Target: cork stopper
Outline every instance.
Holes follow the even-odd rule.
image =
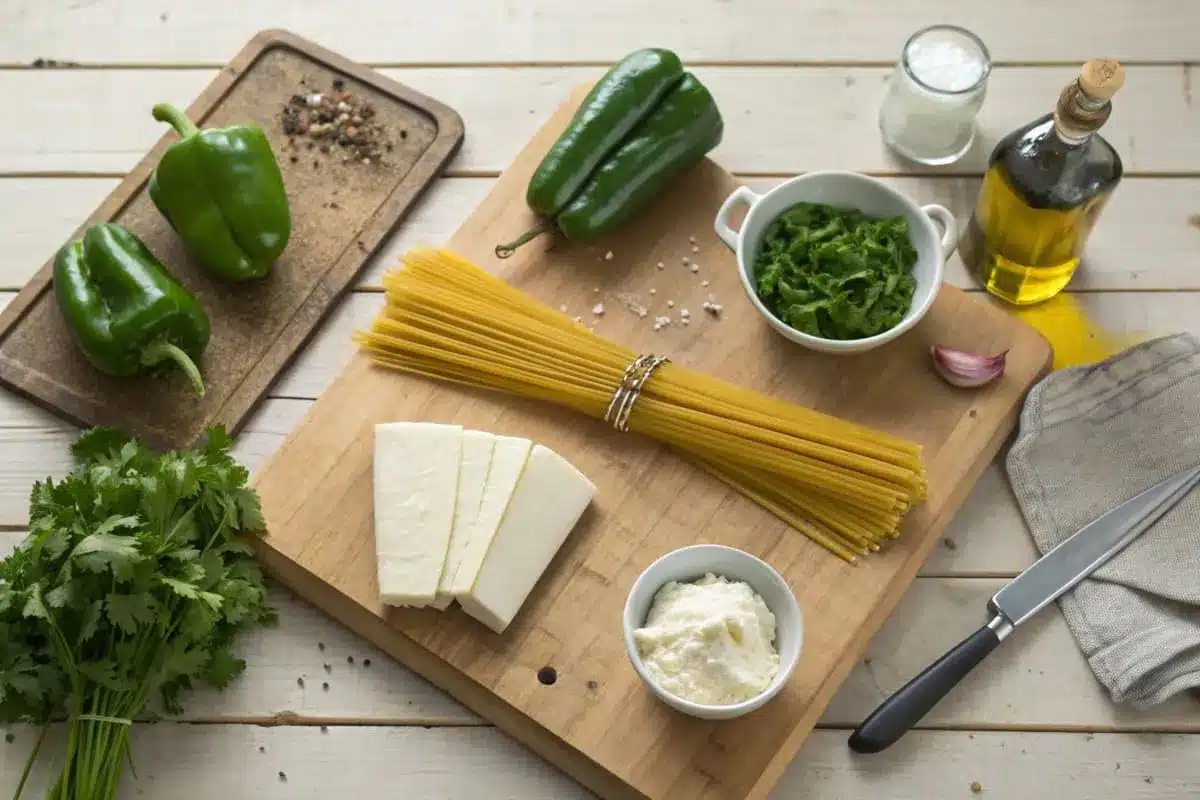
[[[1116,60],[1097,59],[1086,62],[1082,67],[1079,76],[1064,88],[1059,98],[1055,112],[1056,125],[1060,135],[1068,139],[1078,139],[1096,131],[1106,123],[1112,111],[1111,98],[1124,84],[1124,69]]]
[[[1118,61],[1107,59],[1094,59],[1086,62],[1082,67],[1078,81],[1080,89],[1090,98],[1097,101],[1108,101],[1123,85],[1125,76],[1124,67]]]

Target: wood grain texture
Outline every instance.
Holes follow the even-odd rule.
[[[1186,0],[1145,0],[1118,13],[1100,13],[1089,0],[1060,0],[1050,3],[1023,0],[1010,7],[978,2],[948,4],[941,0],[902,0],[881,6],[876,0],[746,0],[697,3],[692,0],[661,0],[649,6],[638,0],[615,0],[602,4],[534,0],[501,3],[446,0],[430,6],[404,2],[356,3],[352,12],[340,0],[311,0],[300,5],[286,0],[215,0],[199,5],[182,0],[126,0],[116,3],[93,3],[74,0],[9,0],[0,7],[0,28],[8,33],[0,44],[0,61],[27,63],[40,56],[123,64],[222,63],[256,30],[285,22],[289,27],[361,61],[393,63],[466,62],[611,62],[632,49],[649,44],[674,48],[686,59],[733,61],[895,61],[907,36],[924,25],[947,22],[963,25],[983,37],[994,59],[1081,62],[1100,53],[1123,60],[1200,61],[1200,46],[1190,32],[1200,28],[1200,10]]]
[[[378,294],[352,294],[330,315],[312,341],[283,374],[271,392],[275,399],[268,400],[251,416],[236,443],[238,455],[256,470],[311,408],[311,400],[327,388],[355,352],[349,335],[370,321],[380,301]],[[947,529],[945,538],[954,544],[936,547],[923,568],[924,573],[949,576],[1012,575],[1032,561],[1034,551],[1024,532],[1024,525],[999,463],[989,466]],[[7,393],[0,393],[0,526],[24,526],[29,484],[35,479],[65,470],[67,448],[77,428]],[[1147,336],[1188,330],[1200,336],[1200,293],[1147,292],[1083,294],[1072,297],[1097,325],[1114,333]],[[7,298],[0,293],[0,305]]]
[[[779,175],[821,169],[847,169],[883,174],[982,174],[994,143],[1016,128],[1051,111],[1062,88],[1078,74],[1078,66],[997,67],[990,76],[987,96],[978,118],[979,134],[971,151],[953,166],[926,168],[896,158],[883,146],[876,122],[889,68],[698,66],[693,71],[710,88],[726,120],[725,138],[712,157],[731,172]],[[154,103],[171,98],[183,104],[205,86],[216,71],[159,69],[153,70],[0,70],[0,93],[22,111],[22,124],[0,127],[0,172],[122,172],[131,169],[162,133],[147,112]],[[459,68],[381,69],[384,75],[441,100],[461,114],[468,129],[487,133],[468,137],[448,174],[498,174],[577,84],[600,77],[604,66],[587,67]],[[1192,86],[1200,86],[1200,66],[1129,66],[1124,90],[1115,98],[1113,115],[1101,132],[1118,150],[1128,173],[1200,172],[1200,102],[1191,102]]]
[[[640,219],[605,246],[640,257],[641,267],[607,262],[602,248],[561,248],[544,258],[537,247],[520,252],[501,274],[542,301],[578,306],[607,291],[643,292],[646,280],[660,281],[660,291],[696,306],[707,291],[679,259],[694,234],[712,269],[712,290],[728,297],[723,319],[655,333],[647,320],[615,310],[597,322],[597,330],[641,352],[653,350],[732,381],[891,430],[924,443],[932,490],[927,502],[911,513],[900,541],[856,568],[843,565],[766,514],[648,442],[622,437],[568,413],[498,397],[467,393],[377,370],[358,355],[319,400],[300,427],[255,478],[271,531],[260,550],[268,567],[297,591],[605,796],[761,797],[777,779],[866,641],[890,609],[974,480],[1006,436],[1025,388],[1045,366],[1048,350],[1040,338],[1007,316],[947,287],[924,324],[896,345],[850,361],[819,357],[789,346],[753,318],[752,306],[733,299],[737,278],[708,228],[713,210],[737,182],[707,161],[682,179]],[[378,601],[372,543],[371,432],[374,423],[407,418],[451,422],[543,441],[572,461],[600,487],[600,495],[504,637],[494,636],[461,614],[383,608]],[[626,661],[616,622],[629,585],[641,569],[668,549],[697,540],[734,544],[763,556],[789,577],[806,614],[806,657],[785,692],[759,714],[716,726],[668,712],[641,687]],[[493,269],[492,246],[531,221],[520,202],[528,175],[574,109],[567,104],[535,138],[451,241],[449,247]],[[929,341],[952,339],[977,350],[1011,348],[1007,379],[983,396],[954,392],[927,370],[902,366],[924,364]],[[534,672],[548,662],[560,669],[554,687],[539,686]],[[866,389],[864,376],[878,376],[877,389]],[[671,263],[670,270],[655,270],[656,259]]]
[[[348,797],[450,800],[592,800],[593,795],[492,728],[330,727],[324,733],[317,728],[163,724],[136,728],[133,745],[139,779],[128,778],[119,800],[322,800]],[[1194,736],[1099,734],[1093,736],[1024,732],[913,732],[894,747],[866,761],[845,746],[845,731],[816,731],[770,795],[771,800],[909,800],[995,798],[1003,800],[1098,800],[1191,800],[1195,797]],[[0,746],[0,792],[12,789],[35,734],[22,727],[11,745]],[[35,798],[50,778],[44,761],[28,792]],[[62,744],[55,737],[46,746]]]
[[[214,423],[236,431],[255,403],[312,332],[382,240],[456,150],[463,136],[461,120],[447,107],[290,34],[269,31],[254,38],[189,108],[189,116],[204,128],[251,122],[263,128],[280,162],[291,207],[292,227],[288,249],[261,282],[229,284],[215,280],[185,252],[181,239],[153,204],[146,186],[164,152],[177,138],[164,134],[136,168],[88,218],[87,223],[115,221],[135,233],[199,299],[213,320],[213,335],[199,364],[206,383],[206,395],[198,398],[179,369],[135,379],[109,377],[94,369],[78,350],[63,321],[51,284],[52,263],[47,263],[0,315],[0,382],[81,425],[116,425],[161,448],[189,445]],[[305,79],[325,88],[338,78],[376,108],[376,121],[395,137],[393,150],[383,164],[346,163],[306,151],[286,158],[288,140],[276,116]]]
[[[1200,244],[1200,229],[1191,217],[1200,212],[1200,178],[1126,178],[1113,196],[1089,243],[1082,266],[1069,286],[1069,291],[1172,290],[1200,290],[1200,270],[1194,269],[1194,251]],[[7,255],[0,263],[0,290],[19,289],[56,250],[94,206],[118,183],[110,178],[67,178],[21,179],[0,179],[0,206],[9,211],[0,222],[0,251]],[[401,254],[414,245],[444,243],[492,187],[496,179],[459,177],[436,180],[417,202],[405,220],[369,259],[355,283],[357,289],[378,288],[384,270],[397,264]],[[882,178],[920,203],[940,203],[954,212],[961,226],[967,224],[980,182],[977,178],[941,176]],[[977,290],[956,253],[947,263],[946,281],[962,289]],[[746,177],[746,184],[761,193],[781,179]]]
[[[1172,63],[1158,74],[1171,89],[1152,92],[1148,120],[1195,113],[1198,4],[1161,0],[1101,8],[1084,0],[1008,4],[907,0],[881,7],[877,0],[764,0],[589,3],[557,0],[493,3],[458,0],[423,6],[409,0],[210,2],[171,0],[10,0],[0,4],[0,63],[0,87],[19,114],[0,130],[0,171],[73,170],[124,173],[159,136],[146,110],[152,102],[193,98],[211,78],[212,70],[170,71],[163,63],[220,65],[258,28],[285,22],[352,57],[393,64],[592,61],[580,74],[598,74],[601,65],[646,42],[672,45],[689,60],[754,61],[773,59],[891,64],[904,37],[924,23],[957,21],[980,33],[1000,62],[1053,59],[1063,74],[1097,54]],[[140,731],[137,764],[143,779],[123,799],[387,797],[401,786],[414,798],[473,800],[495,797],[570,800],[590,795],[496,731],[405,728],[285,728],[168,725]],[[786,773],[772,797],[844,800],[974,798],[1190,800],[1196,793],[1195,736],[916,732],[888,752],[864,761],[847,751],[844,732],[817,730]],[[229,698],[206,697],[195,704],[196,714],[256,723],[292,708],[335,722],[349,711],[384,714],[384,722],[448,721],[436,689],[384,657],[374,663],[372,679],[354,683],[338,675],[329,697],[304,697],[294,680],[313,665],[311,636],[357,657],[371,647],[322,614],[297,602],[270,637],[247,643],[268,668],[249,674]],[[1072,285],[1086,290],[1195,290],[1197,248],[1195,166],[1152,156],[1163,172],[1133,198],[1139,179],[1127,176],[1091,240],[1088,269]],[[804,79],[804,73],[773,68],[732,84],[739,96],[720,98],[760,126],[727,138],[719,161],[752,164],[754,173],[787,174],[800,162],[828,166],[830,152],[854,165],[880,164],[873,120],[883,88],[840,104],[809,90],[783,93],[795,109],[773,110],[769,98],[740,94]],[[986,683],[949,697],[929,718],[966,728],[1002,724],[1061,727],[1129,723],[1097,692],[1054,610],[1048,622],[1021,641],[1017,668],[979,674]],[[69,181],[1,178],[0,288],[18,289],[117,180]],[[955,517],[921,572],[939,575],[1013,574],[1034,555],[1001,469],[991,465]],[[577,78],[573,73],[554,86],[555,68],[533,71],[542,91],[517,67],[509,84],[496,81],[493,70],[463,65],[461,79],[443,82],[470,103],[471,152],[492,160],[478,175],[498,172]],[[940,653],[942,643],[978,623],[978,600],[938,579],[917,581],[868,651],[884,689]],[[63,466],[73,428],[0,391],[0,525],[22,525],[29,482]],[[1077,296],[1097,321],[1112,329],[1200,332],[1197,295],[1163,293]],[[489,188],[480,183],[440,182],[392,240],[443,242]],[[308,400],[267,400],[251,417],[238,441],[239,457],[259,466],[312,406]],[[297,367],[289,393],[327,385],[350,352],[332,320]],[[1006,122],[1041,112],[1046,102],[993,85],[982,119],[998,135]],[[825,715],[865,706],[875,691],[860,661]],[[23,70],[38,56],[150,67],[115,71]],[[18,729],[15,745],[0,745],[0,795],[10,794],[14,760],[24,756],[32,738]],[[1195,118],[1158,152],[1176,154],[1195,145]],[[1136,133],[1114,143],[1141,162],[1145,139]],[[1122,120],[1139,86],[1124,89],[1112,124]],[[472,83],[504,89],[492,102],[472,94]],[[914,181],[919,191],[942,193],[940,176]],[[821,67],[856,82],[861,74],[834,64]],[[798,130],[778,126],[813,108]],[[984,597],[987,581],[958,581]],[[804,83],[848,92],[833,80]],[[264,772],[252,758],[276,760]]]
[[[237,644],[237,654],[248,661],[247,671],[225,691],[200,690],[186,699],[181,721],[214,723],[424,725],[483,725],[488,723],[421,678],[286,589],[272,588],[269,598],[280,614],[280,625],[247,633]],[[917,728],[956,728],[1023,727],[1055,730],[1200,732],[1200,699],[1184,696],[1142,712],[1114,705],[1090,673],[1060,614],[1052,609],[1036,618],[918,724]],[[856,726],[886,696],[978,625],[987,600],[1002,583],[995,579],[917,578],[839,689],[820,721],[820,726],[846,728]],[[0,532],[0,557],[25,534]],[[1005,539],[1029,538],[1023,531],[997,530],[991,533]]]

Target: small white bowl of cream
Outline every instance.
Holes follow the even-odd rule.
[[[771,565],[741,550],[707,543],[674,550],[652,563],[633,584],[624,607],[623,632],[628,655],[638,676],[660,700],[683,713],[706,719],[732,719],[756,710],[777,695],[792,674],[802,651],[803,628],[802,615],[791,588]]]

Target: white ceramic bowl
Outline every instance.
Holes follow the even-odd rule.
[[[744,186],[731,193],[718,210],[714,223],[715,232],[736,254],[742,285],[752,304],[775,330],[788,339],[814,350],[838,354],[851,354],[865,352],[897,338],[917,324],[931,306],[940,287],[945,262],[956,247],[958,226],[952,214],[940,205],[919,206],[903,194],[886,184],[869,176],[851,172],[824,171],[808,173],[786,181],[761,196]],[[916,286],[910,310],[896,326],[875,336],[854,340],[834,340],[813,336],[796,330],[774,316],[758,297],[754,280],[754,265],[765,229],[777,217],[798,202],[822,203],[841,208],[854,208],[874,217],[903,215],[908,223],[910,239],[919,257],[913,270]],[[732,230],[728,222],[731,211],[740,203],[749,207],[739,232]],[[941,226],[940,233],[935,226],[934,219]]]
[[[705,544],[686,547],[667,553],[649,566],[633,584],[624,607],[623,630],[627,653],[637,674],[652,692],[662,701],[685,714],[706,719],[730,719],[744,715],[763,706],[783,688],[798,662],[802,647],[803,631],[802,615],[794,595],[782,577],[767,563],[741,550],[718,545]],[[638,651],[633,634],[645,622],[657,591],[669,581],[688,582],[702,577],[708,573],[749,584],[776,617],[776,646],[779,656],[779,671],[766,689],[755,697],[737,704],[719,706],[694,703],[672,694],[661,687],[647,668]]]

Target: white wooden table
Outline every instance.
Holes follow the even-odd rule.
[[[462,153],[254,416],[236,447],[252,469],[275,449],[353,351],[348,334],[374,314],[378,275],[403,247],[447,238],[511,158],[573,86],[637,46],[673,47],[716,94],[728,128],[715,158],[753,183],[768,184],[800,171],[836,167],[885,175],[922,200],[945,203],[964,221],[995,138],[1051,109],[1061,87],[1088,57],[1119,57],[1129,76],[1104,133],[1123,155],[1127,175],[1095,233],[1085,268],[1071,288],[1096,320],[1114,331],[1200,331],[1200,24],[1200,4],[1190,0],[995,2],[985,0],[445,0],[3,0],[0,4],[0,92],[7,111],[0,136],[0,304],[7,301],[163,132],[148,112],[154,102],[188,103],[256,30],[287,27],[447,102],[463,115],[468,133]],[[885,625],[778,786],[774,798],[970,798],[1114,798],[1195,798],[1200,791],[1200,702],[1186,697],[1142,714],[1114,707],[1095,682],[1056,609],[1038,617],[923,721],[921,728],[881,756],[855,759],[845,746],[846,733],[891,690],[980,623],[986,599],[1035,554],[1001,469],[990,467],[891,619]],[[242,643],[250,669],[228,692],[196,695],[181,721],[140,727],[135,738],[139,781],[126,786],[127,797],[211,800],[239,798],[584,798],[588,792],[444,695],[308,606],[279,591],[280,625]],[[981,120],[981,144],[962,163],[936,173],[900,164],[884,152],[875,123],[885,77],[909,32],[936,21],[963,24],[984,38],[996,62]],[[73,427],[0,390],[0,543],[6,550],[22,536],[30,483],[65,470]],[[0,795],[11,790],[34,736],[20,727],[0,750]],[[38,57],[80,63],[66,68],[31,69]],[[948,279],[970,285],[956,257]]]

